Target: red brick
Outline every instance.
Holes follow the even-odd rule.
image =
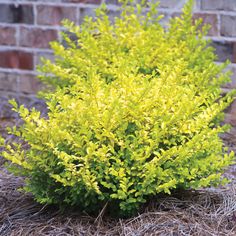
[[[32,70],[34,66],[33,65],[33,54],[31,53],[20,51],[0,51],[0,67],[5,68],[14,68],[26,70]]]
[[[34,22],[34,18],[33,9],[32,5],[24,4],[6,4],[2,3],[4,4],[0,4],[0,22],[11,23],[16,23],[33,24]]]
[[[80,3],[95,4],[100,4],[101,2],[101,0],[64,0],[61,2],[72,3]]]
[[[204,10],[217,10],[232,11],[236,11],[236,1],[234,0],[201,0],[201,8]]]
[[[159,6],[159,7],[164,8],[175,8],[176,6],[179,2],[179,0],[161,0]]]
[[[218,22],[217,15],[215,14],[198,13],[197,13],[196,12],[193,16],[193,19],[197,19],[201,18],[203,20],[203,24],[211,25],[209,26],[211,27],[208,33],[209,36],[217,36],[219,32],[218,31],[218,26],[217,28]]]
[[[74,7],[67,7],[51,6],[41,5],[37,7],[37,23],[41,25],[60,25],[61,21],[65,18],[75,22],[76,20],[76,10],[78,10]]]
[[[13,27],[0,27],[0,44],[3,45],[15,45],[16,43],[16,39],[15,35],[16,33],[16,29]]]
[[[226,111],[225,122],[228,123],[233,126],[236,127],[236,100],[234,100],[234,101]]]
[[[218,61],[223,62],[227,60],[229,60],[234,63],[236,63],[236,42],[222,41],[214,41],[213,40],[212,45],[216,50],[215,51],[218,57]]]
[[[46,29],[46,30],[38,28],[31,28],[21,27],[20,30],[20,46],[26,47],[41,48],[49,48],[49,42],[56,40],[58,38],[58,34],[56,30]]]
[[[236,16],[225,15],[221,15],[221,35],[223,36],[232,37],[236,37]]]
[[[11,91],[16,92],[18,88],[17,86],[18,84],[17,79],[18,81],[18,77],[17,75],[12,73],[8,73],[0,72],[0,90],[5,91]]]
[[[236,87],[236,67],[230,65],[224,70],[227,71],[231,71],[232,75],[231,76],[231,82],[230,82],[225,85],[223,85],[224,88],[231,89],[235,89]]]
[[[54,61],[54,57],[53,53],[45,52],[38,52],[40,53],[36,53],[36,58],[35,56],[36,60],[35,58],[35,63],[37,66],[41,66],[42,64],[42,59],[48,59],[53,62]]]
[[[38,79],[33,75],[26,74],[24,75],[20,75],[19,78],[19,92],[30,94],[32,94],[37,93],[42,86],[42,85]]]
[[[232,59],[233,64],[234,63],[236,63],[236,42],[232,42],[233,47],[232,45],[233,48]]]

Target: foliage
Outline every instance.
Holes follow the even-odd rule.
[[[44,119],[36,109],[29,110],[13,101],[11,103],[20,115],[24,123],[21,127],[9,129],[9,133],[16,135],[22,142],[5,142],[4,157],[12,162],[10,168],[14,173],[26,177],[25,191],[33,193],[39,203],[77,206],[89,212],[96,212],[102,209],[104,205],[114,213],[124,215],[134,214],[149,197],[163,192],[170,194],[172,189],[193,189],[226,183],[222,175],[224,169],[233,162],[234,153],[228,153],[219,136],[229,127],[221,125],[224,109],[233,101],[233,92],[222,97],[220,86],[230,80],[228,74],[222,73],[224,66],[213,63],[216,58],[212,49],[204,38],[206,32],[199,19],[192,25],[192,0],[184,7],[182,16],[171,20],[168,30],[160,25],[156,10],[156,4],[152,3],[148,6],[141,4],[124,4],[121,17],[114,19],[114,25],[108,18],[104,4],[98,11],[95,19],[89,18],[79,27],[68,21],[64,22],[69,32],[75,34],[78,38],[75,42],[70,39],[69,34],[63,34],[68,47],[66,47],[57,42],[51,44],[57,58],[55,62],[45,61],[41,69],[44,81],[57,87],[56,92],[47,94],[48,117]],[[23,143],[27,143],[28,149],[23,148]]]

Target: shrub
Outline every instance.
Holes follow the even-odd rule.
[[[56,92],[47,94],[48,117],[44,119],[36,109],[29,110],[13,101],[14,110],[18,112],[24,122],[22,126],[9,129],[9,132],[20,138],[21,142],[5,142],[4,157],[12,162],[10,168],[14,173],[25,177],[25,191],[32,193],[38,202],[63,206],[77,206],[89,212],[98,212],[105,205],[114,213],[124,215],[134,214],[149,197],[163,192],[170,194],[173,189],[193,189],[226,183],[222,175],[224,168],[233,163],[234,153],[228,153],[219,137],[228,127],[220,123],[223,118],[223,110],[233,101],[233,93],[222,96],[220,86],[230,80],[228,74],[222,73],[224,66],[213,63],[216,58],[212,49],[204,38],[206,31],[199,20],[192,24],[192,0],[184,7],[182,16],[171,20],[168,30],[159,25],[160,17],[157,17],[156,4],[151,4],[146,8],[143,4],[131,5],[124,5],[121,17],[114,20],[114,24],[110,23],[104,5],[97,13],[97,19],[87,18],[81,27],[76,26],[69,22],[64,22],[69,32],[75,34],[78,38],[75,42],[70,39],[69,34],[64,34],[67,48],[56,42],[52,43],[56,58],[55,62],[46,61],[40,72],[46,73],[42,78],[48,83],[57,87]],[[23,146],[27,142],[28,148]]]

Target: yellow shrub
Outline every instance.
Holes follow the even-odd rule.
[[[57,86],[56,91],[47,96],[48,118],[40,118],[40,113],[34,109],[30,111],[23,106],[12,103],[24,122],[23,126],[9,131],[28,143],[29,149],[24,149],[19,143],[5,143],[6,150],[2,155],[14,164],[14,172],[26,177],[25,190],[33,193],[37,201],[43,203],[78,206],[87,211],[98,211],[106,204],[110,210],[118,214],[128,215],[134,213],[147,198],[162,192],[169,193],[175,188],[194,189],[225,183],[221,176],[224,170],[233,160],[233,153],[228,154],[219,136],[228,127],[219,125],[223,115],[223,110],[232,102],[233,93],[221,96],[220,86],[229,80],[228,74],[221,73],[224,66],[216,65],[213,50],[204,38],[205,29],[199,30],[200,22],[196,21],[193,26],[191,12],[192,4],[191,0],[184,8],[182,16],[171,20],[167,30],[162,27],[156,14],[156,5],[151,3],[148,9],[141,5],[124,5],[122,14],[112,25],[106,15],[104,6],[98,11],[96,20],[88,18],[80,28],[67,21],[64,23],[69,31],[77,36],[78,40],[72,42],[66,34],[67,48],[56,42],[52,44],[56,57],[56,62],[45,61],[41,71],[47,74],[41,77],[48,83]]]

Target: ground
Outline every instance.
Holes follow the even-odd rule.
[[[32,196],[17,190],[23,185],[23,179],[12,175],[4,167],[4,161],[0,156],[0,236],[19,236],[38,235],[42,236],[46,235],[55,236],[77,235],[81,236],[98,235],[110,236],[121,235],[127,236],[162,235],[170,236],[197,235],[201,236],[210,235],[215,236],[236,235],[236,183],[235,179],[236,173],[236,169],[234,165],[227,170],[226,176],[233,180],[229,185],[215,189],[213,188],[195,191],[176,192],[171,196],[159,196],[148,203],[139,215],[128,219],[115,219],[111,218],[102,212],[97,216],[90,216],[85,213],[79,213],[76,209],[61,213],[56,207],[41,205],[35,202]],[[224,136],[225,141],[230,148],[234,149],[235,145],[233,136],[229,133]],[[4,126],[14,124],[15,120],[1,120],[0,132],[4,132]]]

